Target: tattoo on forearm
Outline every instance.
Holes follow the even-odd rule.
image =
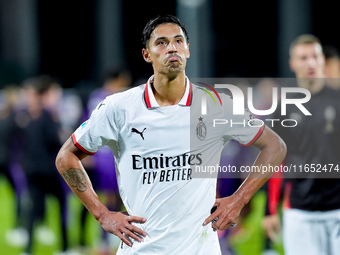
[[[87,189],[86,182],[86,178],[84,174],[81,169],[71,168],[67,170],[62,174],[69,186],[74,187],[80,192],[85,192]]]

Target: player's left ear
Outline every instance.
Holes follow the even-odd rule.
[[[149,63],[152,63],[152,61],[150,57],[150,55],[148,51],[148,49],[144,48],[142,50],[142,54],[145,61]]]

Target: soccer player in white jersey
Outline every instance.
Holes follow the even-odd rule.
[[[147,83],[127,91],[109,96],[96,107],[89,120],[83,123],[65,143],[58,154],[56,162],[58,170],[73,191],[105,230],[119,237],[123,241],[117,254],[196,254],[221,254],[217,234],[212,229],[224,230],[230,227],[239,215],[241,210],[259,188],[270,178],[271,174],[251,173],[236,192],[231,196],[216,200],[216,178],[195,178],[194,174],[195,168],[218,164],[223,145],[222,139],[234,139],[245,145],[257,147],[260,151],[254,165],[279,165],[285,156],[286,148],[282,140],[270,129],[264,126],[235,128],[221,125],[215,129],[207,128],[203,121],[209,121],[209,117],[202,117],[192,109],[200,103],[203,91],[189,81],[185,74],[186,62],[190,55],[187,31],[175,16],[160,16],[148,22],[143,32],[144,47],[142,53],[145,61],[153,65],[154,74]],[[81,163],[81,159],[94,153],[103,145],[108,145],[115,156],[117,176],[120,194],[127,212],[110,212],[96,195]],[[226,116],[231,116],[230,107],[225,107],[220,111]],[[222,97],[221,101],[227,105],[233,100],[227,97]],[[248,114],[236,118],[244,118],[250,121]],[[216,211],[210,214],[212,206],[217,206]],[[190,119],[196,119],[198,123],[190,124]]]

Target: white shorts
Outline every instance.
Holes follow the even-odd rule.
[[[318,211],[307,211],[296,209],[288,209],[283,211],[283,235],[285,255],[300,255],[304,254],[313,255],[333,255],[340,254],[340,210],[334,210],[322,212]]]

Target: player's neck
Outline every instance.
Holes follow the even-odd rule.
[[[167,76],[160,74],[156,74],[154,75],[153,86],[153,91],[155,98],[157,102],[160,106],[166,106],[175,105],[179,103],[183,96],[185,92],[186,84],[185,73],[183,72],[177,76],[173,79],[171,79]]]

